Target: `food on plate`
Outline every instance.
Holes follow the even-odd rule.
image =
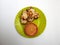
[[[27,19],[28,18],[27,11],[23,11],[21,18],[21,22],[22,24],[26,24],[27,22],[26,18]]]
[[[29,7],[29,8],[23,11],[21,17],[21,22],[22,24],[26,24],[27,22],[31,22],[39,17],[39,13],[35,11],[35,9],[31,7]]]
[[[30,36],[34,36],[38,31],[38,27],[33,23],[27,23],[25,26],[24,31],[26,35]]]
[[[23,19],[27,19],[28,18],[27,11],[23,11],[21,18]]]
[[[39,13],[37,12],[35,12],[33,16],[36,20],[39,16]]]
[[[28,17],[27,21],[30,22],[32,22],[34,19],[35,18],[29,17]]]
[[[24,24],[28,23],[27,22],[27,20],[23,19],[21,19],[21,23]]]

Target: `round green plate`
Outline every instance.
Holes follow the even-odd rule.
[[[15,27],[18,33],[22,36],[28,38],[33,38],[38,36],[41,35],[41,32],[42,34],[46,26],[46,18],[43,12],[39,9],[35,7],[32,7],[36,10],[35,11],[39,13],[39,18],[33,21],[33,23],[37,25],[38,29],[38,33],[34,36],[27,36],[24,32],[24,25],[21,24],[20,19],[20,18],[22,11],[28,9],[30,7],[25,7],[27,8],[24,8],[18,12],[16,16],[15,20],[14,24],[15,22]]]

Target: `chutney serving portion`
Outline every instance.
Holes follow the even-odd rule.
[[[33,36],[38,32],[38,28],[37,25],[36,25],[33,23],[28,23],[27,25],[26,23],[24,30],[25,34],[29,36]]]

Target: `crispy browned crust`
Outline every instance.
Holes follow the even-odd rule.
[[[25,26],[24,30],[25,34],[29,36],[33,36],[38,32],[38,28],[36,24],[35,26],[35,24],[30,22],[31,23],[27,23]],[[34,35],[30,35],[27,31],[26,29],[30,27],[28,26],[32,26],[30,25],[33,24],[31,25],[36,27],[35,33],[32,34]],[[29,28],[29,30],[30,30],[30,29]]]

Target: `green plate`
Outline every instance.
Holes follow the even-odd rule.
[[[27,8],[24,8],[17,13],[14,23],[15,25],[15,27],[18,33],[22,36],[28,38],[33,38],[38,36],[42,34],[46,26],[46,18],[43,12],[39,9],[35,7],[32,7],[36,10],[35,11],[39,13],[39,18],[33,21],[32,23],[36,24],[38,28],[38,33],[34,36],[27,36],[24,32],[24,26],[26,25],[22,25],[20,21],[20,18],[22,11],[28,9],[30,7],[25,7]]]

